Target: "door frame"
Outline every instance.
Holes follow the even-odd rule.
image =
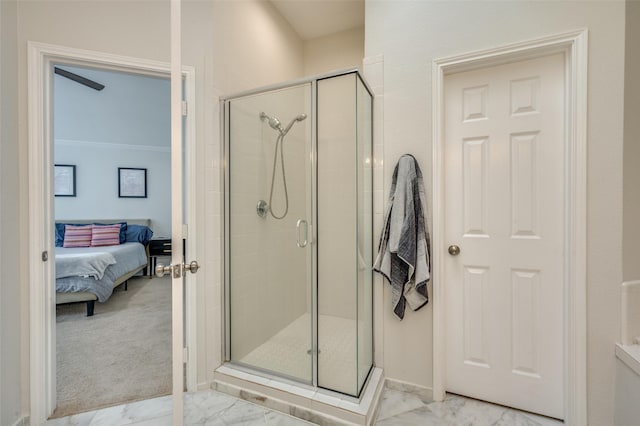
[[[171,67],[169,63],[28,41],[28,125],[29,173],[29,262],[30,320],[30,423],[35,426],[43,424],[56,408],[55,294],[54,287],[54,268],[52,260],[42,261],[43,251],[53,257],[54,249],[52,234],[54,221],[53,212],[53,145],[52,120],[53,64],[58,63],[87,66],[170,78]],[[196,169],[195,98],[195,68],[182,65],[182,74],[184,81],[184,97],[189,106],[185,127],[185,189],[189,237],[187,241],[187,250],[192,254],[196,253],[196,198],[195,187]],[[190,276],[186,291],[186,343],[188,347],[187,374],[187,391],[195,390],[197,381],[196,336],[196,276]]]
[[[565,53],[566,94],[565,101],[565,152],[567,157],[564,166],[565,210],[563,315],[564,355],[563,359],[564,379],[564,418],[565,424],[587,424],[587,385],[586,297],[587,177],[587,79],[588,29],[579,29],[570,32],[544,37],[496,48],[436,59],[432,62],[433,116],[433,173],[432,177],[433,205],[433,245],[432,250],[433,286],[433,396],[435,401],[443,401],[446,392],[445,381],[446,347],[445,334],[446,280],[443,276],[446,246],[444,220],[444,171],[444,77],[449,74],[478,69],[559,53]]]

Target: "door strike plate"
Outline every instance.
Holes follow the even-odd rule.
[[[172,269],[173,274],[173,278],[181,278],[182,276],[182,265],[175,265]]]

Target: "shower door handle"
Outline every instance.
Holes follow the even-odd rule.
[[[307,221],[303,219],[299,219],[297,222],[296,227],[296,231],[297,245],[299,248],[303,248],[307,246],[308,242],[308,225]],[[301,225],[304,224],[304,233],[305,231],[304,239],[302,242],[300,238],[300,233]]]

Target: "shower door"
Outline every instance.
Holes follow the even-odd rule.
[[[358,398],[373,367],[372,260],[372,183],[372,94],[356,70],[350,70],[316,78],[304,83],[296,83],[234,96],[224,101],[226,177],[225,182],[225,270],[226,360],[259,373],[291,379]]]
[[[311,83],[269,92],[239,97],[225,103],[225,110],[228,172],[226,182],[226,243],[227,281],[232,283],[227,289],[227,321],[230,325],[227,338],[227,358],[234,363],[308,383],[312,383],[312,256],[312,151],[312,132],[311,113]]]

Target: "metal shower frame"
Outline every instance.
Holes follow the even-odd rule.
[[[311,228],[312,241],[317,242],[318,221],[317,166],[318,139],[317,130],[317,86],[319,81],[351,74],[355,74],[371,97],[371,155],[373,155],[373,140],[374,94],[358,68],[348,69],[261,87],[220,98],[220,115],[222,144],[224,203],[224,229],[223,233],[224,249],[222,255],[224,262],[224,285],[222,286],[223,316],[222,340],[224,344],[222,350],[222,362],[231,362],[231,338],[230,327],[231,323],[230,288],[230,237],[230,210],[229,149],[230,136],[229,132],[230,118],[229,103],[236,99],[310,84],[311,98],[311,156],[310,160],[311,170],[311,205],[313,226]],[[312,368],[312,381],[305,383],[299,379],[253,366],[249,367],[233,362],[233,367],[250,372],[256,372],[268,378],[291,383],[298,386],[321,390],[349,397],[356,401],[361,397],[375,365],[374,346],[375,348],[374,335],[372,329],[372,361],[370,369],[356,396],[318,386],[318,279],[317,262],[311,261],[311,303],[313,307],[311,314]],[[311,259],[318,259],[318,244],[311,244]],[[373,214],[373,198],[372,196],[370,210]],[[371,225],[371,237],[373,240],[373,219]],[[373,324],[373,305],[371,311],[371,324]],[[372,252],[375,246],[372,240]]]

